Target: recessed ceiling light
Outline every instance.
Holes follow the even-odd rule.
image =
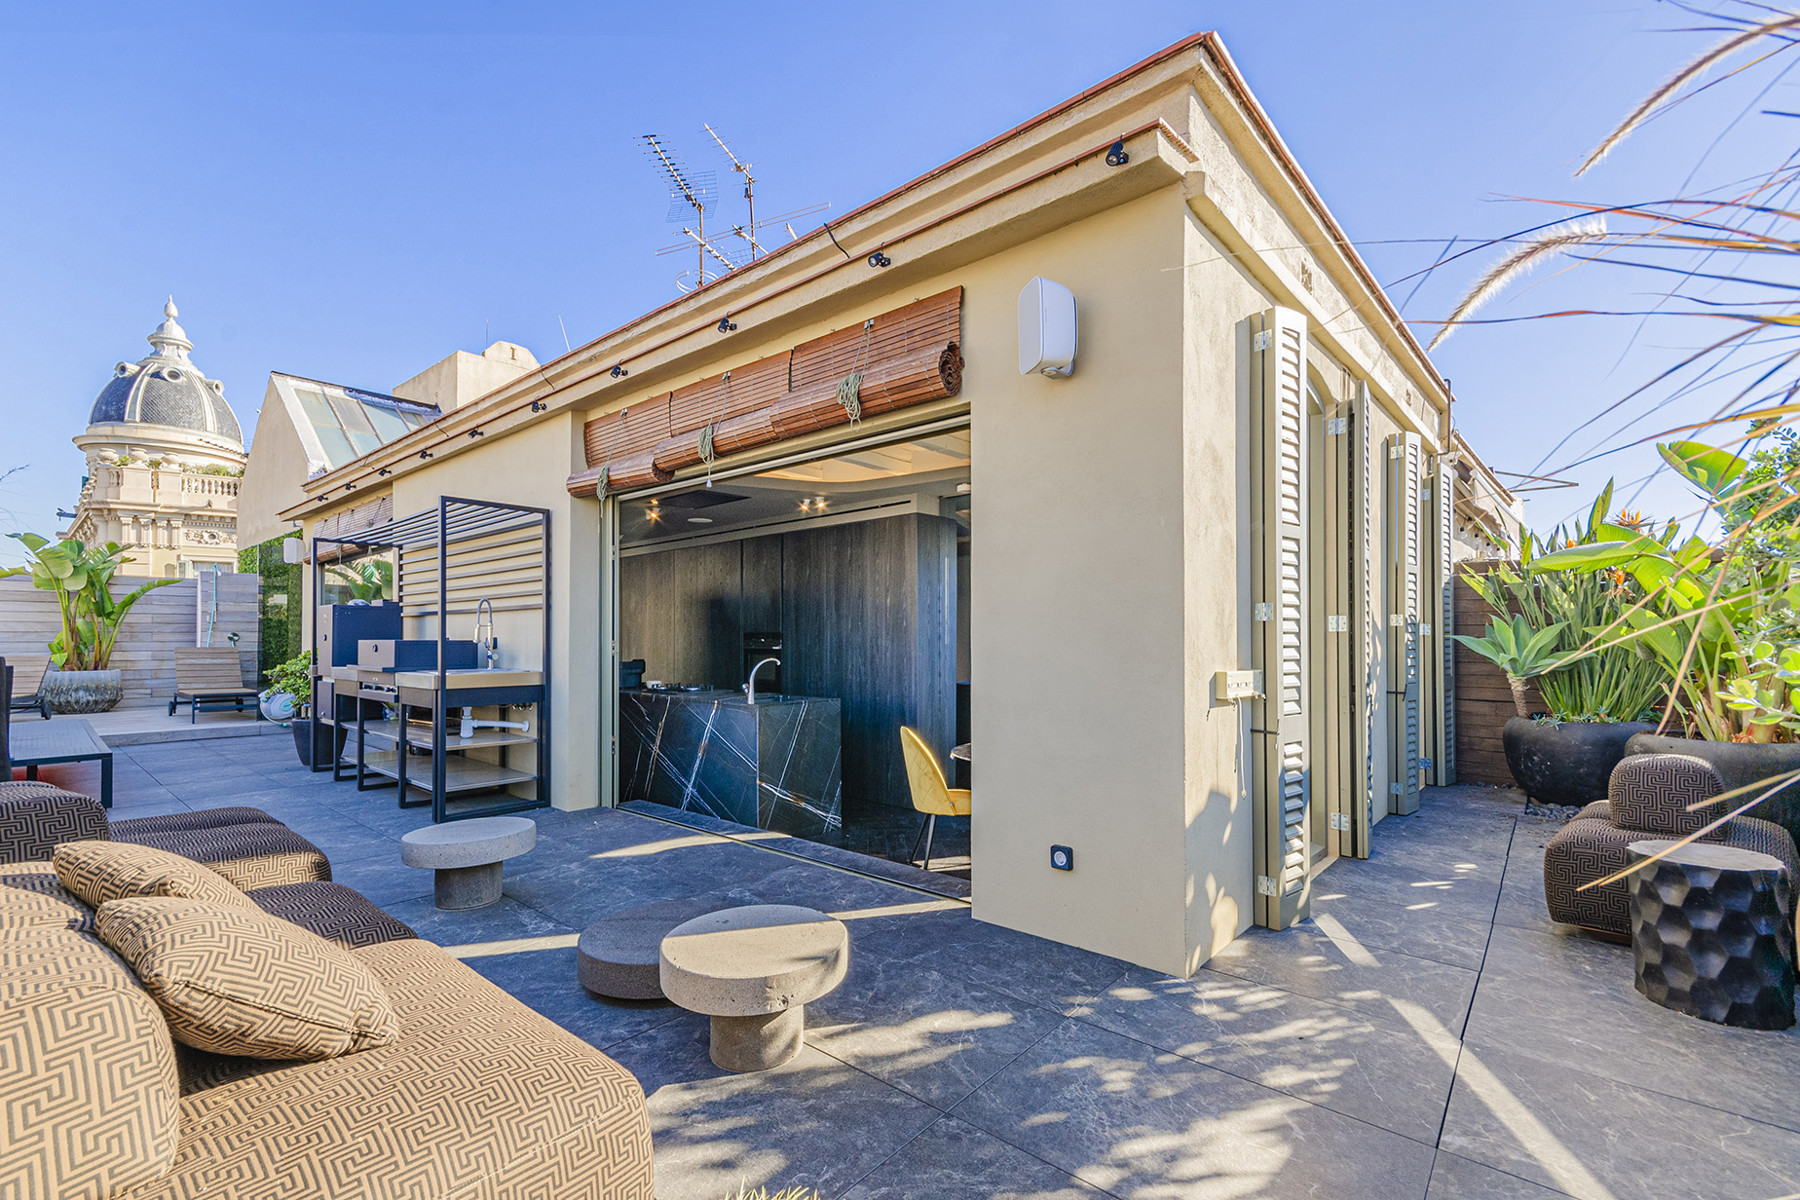
[[[688,517],[687,522],[693,524],[712,524],[714,519],[702,517]]]
[[[972,490],[972,485],[968,482],[964,482],[957,485],[956,490],[959,494],[969,494]]]

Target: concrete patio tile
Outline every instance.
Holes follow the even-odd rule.
[[[1667,1200],[1717,1200],[1786,1197],[1800,1190],[1800,1134],[1614,1081],[1573,1068],[1498,1049],[1464,1046],[1440,1144],[1444,1150],[1581,1198],[1620,1200],[1639,1196]]]
[[[1444,1151],[1439,1150],[1425,1200],[1559,1200],[1567,1194]]]
[[[1330,872],[1315,884],[1310,927],[1335,939],[1347,937],[1371,949],[1392,950],[1473,970],[1480,968],[1490,929],[1487,921],[1450,913],[1436,907],[1415,907],[1364,896],[1351,897],[1333,889]]]
[[[108,813],[109,820],[121,820],[189,811],[190,807],[164,788],[140,789],[127,794],[115,793],[113,807]],[[89,794],[98,799],[99,792],[97,787]]]
[[[647,1093],[655,1158],[657,1200],[721,1200],[742,1185],[815,1188],[828,1197],[837,1196],[868,1175],[940,1116],[936,1109],[808,1045],[790,1063],[770,1071],[739,1075],[721,1071],[708,1058],[709,1021],[705,1016],[682,1012],[679,1017],[611,1048],[608,1053],[637,1076]]]
[[[854,912],[871,914],[900,907],[944,902],[938,898],[869,878],[776,855],[760,855],[777,869],[753,874],[739,881],[725,875],[719,877],[726,885],[722,888],[737,904],[794,904],[829,913]],[[760,853],[743,847],[750,855]],[[860,917],[855,925],[860,926],[864,919]]]
[[[1758,1031],[1732,1028],[1697,1020],[1654,1004],[1634,990],[1632,951],[1580,935],[1547,935],[1512,929],[1499,929],[1473,1007],[1464,1039],[1477,1050],[1503,1049],[1800,1132],[1800,1111],[1789,1088],[1771,1087],[1771,1079],[1800,1079],[1800,1030]],[[1545,1022],[1537,1001],[1547,993],[1560,997],[1557,1020]]]
[[[1070,1019],[958,1106],[953,1115],[1087,1182],[1122,1197],[1330,1196],[1342,1200],[1383,1200],[1424,1194],[1434,1155],[1431,1147],[1093,1026]]]
[[[940,1118],[848,1192],[843,1200],[1091,1200],[1106,1194],[1027,1153],[953,1117]]]
[[[504,894],[500,901],[480,909],[447,912],[436,909],[430,897],[383,906],[388,913],[414,929],[420,937],[441,946],[460,946],[573,933],[571,928]]]
[[[980,984],[947,977],[913,963],[897,963],[872,955],[857,955],[853,945],[849,973],[838,989],[806,1006],[806,1036],[808,1043],[943,1110],[950,1108],[1052,1029],[1061,1020],[1060,1015]]]
[[[903,963],[917,963],[943,975],[983,984],[1065,1015],[1078,1015],[1130,968],[1125,962],[974,919],[967,909],[959,908],[858,921],[853,928],[853,949]]]
[[[1499,864],[1478,865],[1466,857],[1455,863],[1442,860],[1422,861],[1410,858],[1397,861],[1366,860],[1334,863],[1316,882],[1317,890],[1328,896],[1339,896],[1350,902],[1377,902],[1415,911],[1429,911],[1488,924],[1501,891]]]
[[[1314,998],[1354,1006],[1374,1021],[1410,1028],[1390,1001],[1397,998],[1421,1005],[1443,1027],[1456,1034],[1461,1028],[1478,978],[1475,971],[1390,950],[1375,950],[1327,935],[1316,928],[1296,927],[1278,932],[1254,928],[1215,955],[1208,963],[1210,969]]]
[[[333,880],[356,890],[378,906],[389,909],[404,902],[422,899],[429,903],[434,887],[433,873],[405,866],[399,862],[397,849],[355,859],[332,859]]]
[[[1427,1034],[1371,1021],[1360,1011],[1202,969],[1189,981],[1144,970],[1134,970],[1102,997],[1084,1021],[1430,1145],[1435,1142],[1451,1086],[1458,1044],[1450,1034]]]
[[[666,1001],[623,1001],[595,997],[578,982],[575,950],[573,946],[467,958],[466,964],[544,1016],[593,1045],[603,1050],[683,1016],[683,1011]]]

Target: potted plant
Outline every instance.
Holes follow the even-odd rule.
[[[28,566],[0,568],[0,577],[29,573],[35,587],[55,593],[62,627],[47,645],[56,670],[45,675],[43,693],[53,711],[64,713],[94,713],[112,710],[123,696],[122,672],[108,667],[122,624],[136,602],[151,590],[180,581],[173,579],[152,579],[117,600],[111,595],[110,582],[121,565],[134,560],[124,555],[122,546],[111,542],[91,548],[75,538],[54,543],[34,533],[8,534],[24,544],[34,559]]]
[[[1503,744],[1511,773],[1528,795],[1542,803],[1579,806],[1606,798],[1611,770],[1624,755],[1630,738],[1654,727],[1640,719],[1661,709],[1667,689],[1661,669],[1633,647],[1597,645],[1595,631],[1609,627],[1640,596],[1635,584],[1622,573],[1587,575],[1542,571],[1529,534],[1523,541],[1520,571],[1503,566],[1486,575],[1468,574],[1468,582],[1499,616],[1482,638],[1458,636],[1456,641],[1500,666],[1507,675],[1517,714],[1503,729]],[[1577,524],[1572,538],[1559,529],[1551,536],[1552,543],[1591,544],[1611,525],[1605,519],[1612,492],[1610,483],[1596,500],[1586,525]],[[1535,681],[1548,712],[1531,713],[1525,691],[1527,679]]]
[[[1613,645],[1640,645],[1670,681],[1671,699],[1661,725],[1629,739],[1627,753],[1684,753],[1707,759],[1733,789],[1800,770],[1800,525],[1796,525],[1795,451],[1791,435],[1749,461],[1702,443],[1678,442],[1657,447],[1669,465],[1705,494],[1722,519],[1724,535],[1715,546],[1694,537],[1678,546],[1625,529],[1610,530],[1606,541],[1559,550],[1538,560],[1539,569],[1592,574],[1615,570],[1630,574],[1642,587],[1645,599],[1623,614],[1602,636]],[[1790,785],[1749,809],[1751,815],[1775,821],[1800,838],[1800,785]]]
[[[293,716],[290,725],[297,754],[302,764],[317,769],[331,765],[341,753],[347,734],[346,729],[317,721],[312,715],[312,651],[308,651],[277,666],[267,673],[269,688],[263,695],[266,701],[282,697]]]

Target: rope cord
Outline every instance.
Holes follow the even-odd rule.
[[[864,336],[851,372],[837,386],[837,398],[846,413],[853,428],[861,421],[860,388],[870,349],[874,317],[864,322]]]
[[[716,458],[714,439],[716,428],[728,408],[730,378],[732,373],[728,370],[723,373],[719,396],[712,421],[699,430],[698,447],[700,456],[707,466],[706,488],[712,487],[712,467]]]

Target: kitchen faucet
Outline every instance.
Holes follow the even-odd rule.
[[[779,658],[769,657],[758,662],[751,668],[747,685],[747,703],[753,706],[756,702],[755,681],[756,672],[762,667],[771,663],[779,667],[781,663]]]
[[[484,596],[478,600],[476,617],[475,638],[482,648],[488,669],[494,669],[497,647],[497,639],[494,634],[493,612],[491,601]],[[483,639],[481,635],[483,626],[482,612],[485,608],[486,614],[487,639]]]

